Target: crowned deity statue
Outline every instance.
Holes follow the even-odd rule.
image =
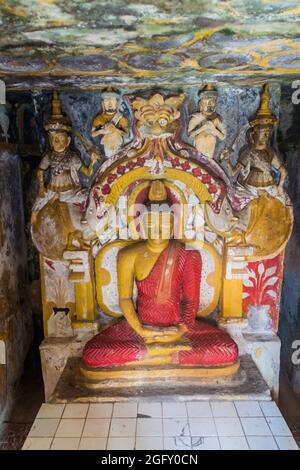
[[[222,141],[226,138],[226,128],[222,118],[217,112],[217,91],[212,84],[208,84],[202,92],[201,90],[199,105],[199,111],[191,116],[188,126],[188,134],[193,140],[193,144],[198,151],[204,155],[212,159],[215,157],[215,152],[217,141],[218,139]]]
[[[82,188],[79,176],[81,171],[88,176],[92,174],[94,166],[100,156],[95,151],[91,152],[90,162],[88,166],[82,162],[78,154],[70,148],[72,127],[68,117],[62,114],[60,98],[55,90],[52,101],[52,115],[45,125],[49,140],[50,148],[43,156],[37,172],[39,187],[38,196],[33,207],[31,225],[32,236],[41,253],[50,252],[53,258],[60,257],[67,246],[72,246],[73,240],[81,238],[80,221],[75,229],[73,212],[80,212],[80,208],[85,206],[87,195],[87,190]]]
[[[50,197],[55,193],[60,194],[74,192],[81,190],[81,186],[79,178],[79,171],[83,168],[86,174],[90,174],[95,162],[100,156],[93,152],[91,156],[91,161],[89,167],[83,164],[78,154],[70,149],[72,128],[69,120],[66,116],[62,114],[60,100],[57,92],[54,92],[52,102],[52,114],[45,126],[48,136],[50,146],[50,150],[45,153],[38,168],[39,198],[44,198],[49,193]],[[45,173],[49,171],[49,181],[46,183]]]
[[[150,187],[144,213],[140,216],[143,229],[143,240],[132,244],[120,250],[117,263],[119,302],[124,318],[96,335],[87,343],[83,352],[83,361],[87,367],[97,368],[130,364],[154,365],[171,364],[204,366],[226,366],[235,364],[238,358],[238,347],[226,332],[210,324],[196,319],[199,310],[202,261],[199,251],[187,248],[185,245],[174,239],[175,219],[163,180],[154,180]],[[134,298],[134,285],[137,289],[137,299]]]
[[[281,196],[284,192],[284,185],[287,172],[282,161],[276,150],[272,148],[271,141],[277,119],[270,110],[270,94],[268,84],[265,84],[262,89],[260,106],[256,112],[249,121],[250,127],[247,134],[247,143],[240,151],[236,165],[232,164],[230,157],[230,150],[225,150],[220,159],[227,161],[229,170],[233,176],[237,176],[237,182],[251,192],[256,194],[258,189],[264,189],[274,196],[278,195]],[[274,175],[274,170],[278,173],[278,179]]]
[[[124,144],[124,139],[128,133],[129,126],[129,122],[126,116],[120,111],[120,96],[118,92],[112,89],[107,89],[101,93],[102,111],[93,119],[92,126],[92,137],[95,138],[101,135],[100,143],[103,145],[106,157],[109,158],[118,152]]]

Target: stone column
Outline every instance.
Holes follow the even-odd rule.
[[[19,380],[23,372],[23,363],[32,340],[32,320],[30,308],[30,296],[27,277],[27,263],[24,227],[23,201],[20,162],[14,146],[0,147],[0,423],[8,414],[12,405],[15,392]]]

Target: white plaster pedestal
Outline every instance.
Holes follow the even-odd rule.
[[[85,330],[79,332],[79,334],[69,337],[48,337],[44,339],[40,345],[40,351],[45,397],[45,401],[48,401],[56,386],[60,378],[69,357],[81,357],[83,349],[87,341],[97,333],[93,330]]]
[[[228,332],[238,345],[240,353],[240,355],[247,354],[251,355],[252,358],[270,389],[274,400],[278,402],[279,390],[280,356],[281,342],[279,338],[276,334],[267,334],[249,333],[246,329],[248,324],[247,320],[240,320],[222,325],[224,329]]]

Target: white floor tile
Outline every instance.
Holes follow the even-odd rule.
[[[54,439],[51,446],[51,450],[77,450],[79,446],[79,443],[80,439],[78,438],[54,438]]]
[[[187,417],[187,413],[186,404],[181,402],[164,402],[162,403],[163,411],[163,418],[183,418]]]
[[[85,418],[87,414],[89,406],[88,404],[74,403],[76,404],[71,403],[73,404],[67,404],[65,407],[64,413],[63,414],[63,418]]]
[[[272,435],[269,427],[267,423],[264,418],[258,418],[249,417],[245,418],[241,418],[242,425],[246,436],[270,436]]]
[[[226,418],[215,418],[215,423],[217,430],[218,435],[221,436],[244,436],[243,428],[242,427],[240,422],[238,418],[230,418],[224,417]]]
[[[96,438],[88,437],[84,437],[80,439],[79,450],[105,450],[107,445],[107,438]]]
[[[175,419],[169,418],[165,419],[163,419],[163,432],[164,436],[170,437],[177,436],[190,436],[190,431],[188,421],[186,417],[186,419],[182,418]]]
[[[91,403],[88,411],[87,418],[111,418],[112,415],[113,405],[112,403],[93,403],[92,405]]]
[[[211,402],[212,412],[214,417],[237,417],[237,413],[233,402],[229,401],[213,401]]]
[[[250,448],[252,450],[277,450],[278,448],[275,441],[273,437],[269,436],[247,436],[247,440]]]
[[[107,437],[109,432],[110,420],[109,418],[93,418],[91,419],[87,419],[85,422],[84,428],[83,430],[82,437],[89,437],[91,438],[96,437],[94,438],[101,437]]]
[[[70,419],[62,419],[59,424],[55,437],[69,437],[67,438],[76,437],[81,437],[82,432],[85,420],[83,419],[72,419],[68,418]]]
[[[162,424],[162,419],[160,418],[138,418],[137,421],[137,426],[136,435],[139,436],[161,436],[163,435]]]
[[[290,436],[292,435],[290,430],[288,426],[283,417],[267,417],[266,420],[269,425],[271,429],[272,434],[275,436]]]
[[[121,402],[120,403],[116,403],[114,404],[113,413],[113,418],[136,418],[137,416],[137,403],[133,403]]]
[[[133,450],[134,448],[142,450],[220,450],[245,450],[249,449],[258,450],[280,449],[285,450],[298,450],[297,445],[275,402],[271,401],[241,401],[222,401],[158,402],[101,403],[85,404],[76,403],[62,404],[43,404],[23,446],[23,450],[69,450],[73,449],[88,450]]]
[[[23,445],[22,450],[49,450],[52,442],[52,437],[45,438],[43,437],[28,437]]]
[[[186,404],[187,408],[188,416],[193,418],[200,417],[212,417],[212,412],[209,401],[198,401],[193,402],[187,402]]]
[[[226,436],[221,436],[219,437],[221,449],[224,450],[249,450],[248,444],[246,438],[243,436],[230,436],[232,437]]]
[[[274,401],[261,401],[260,404],[261,410],[262,408],[263,414],[267,417],[281,417],[281,413],[279,409]]]
[[[219,438],[215,437],[192,437],[192,446],[193,450],[220,450]]]
[[[189,418],[191,436],[198,436],[202,437],[211,436],[217,436],[217,432],[213,418]]]
[[[42,419],[49,418],[61,418],[62,414],[64,410],[65,406],[64,404],[55,404],[43,403],[36,417],[37,418],[44,418]]]
[[[108,440],[107,446],[107,450],[133,450],[135,446],[135,437],[110,437]]]
[[[136,419],[134,418],[112,418],[111,422],[110,431],[110,436],[113,437],[125,437],[123,436],[131,437],[136,435]]]
[[[262,417],[263,415],[262,411],[257,401],[235,401],[235,405],[239,416],[242,417]]]
[[[189,437],[164,437],[164,450],[191,450],[192,448],[191,442],[191,438]]]
[[[164,446],[163,445],[163,437],[145,437],[137,436],[136,438],[136,442],[135,449],[138,450],[163,450]]]
[[[160,402],[140,402],[138,405],[138,414],[148,416],[152,418],[161,418],[162,416],[162,403]]]
[[[293,437],[289,436],[276,436],[275,439],[280,450],[299,450],[298,446]]]
[[[59,423],[59,419],[55,418],[51,419],[50,418],[48,419],[36,419],[33,424],[31,429],[28,435],[30,437],[52,437],[54,436],[57,429]]]

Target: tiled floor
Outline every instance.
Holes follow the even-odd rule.
[[[286,423],[274,402],[240,401],[233,402],[229,401],[208,402],[200,401],[186,403],[176,402],[93,404],[43,404],[23,446],[23,450],[59,449],[100,450],[150,449],[161,450],[183,449],[187,450],[252,449],[294,449],[298,448]]]

